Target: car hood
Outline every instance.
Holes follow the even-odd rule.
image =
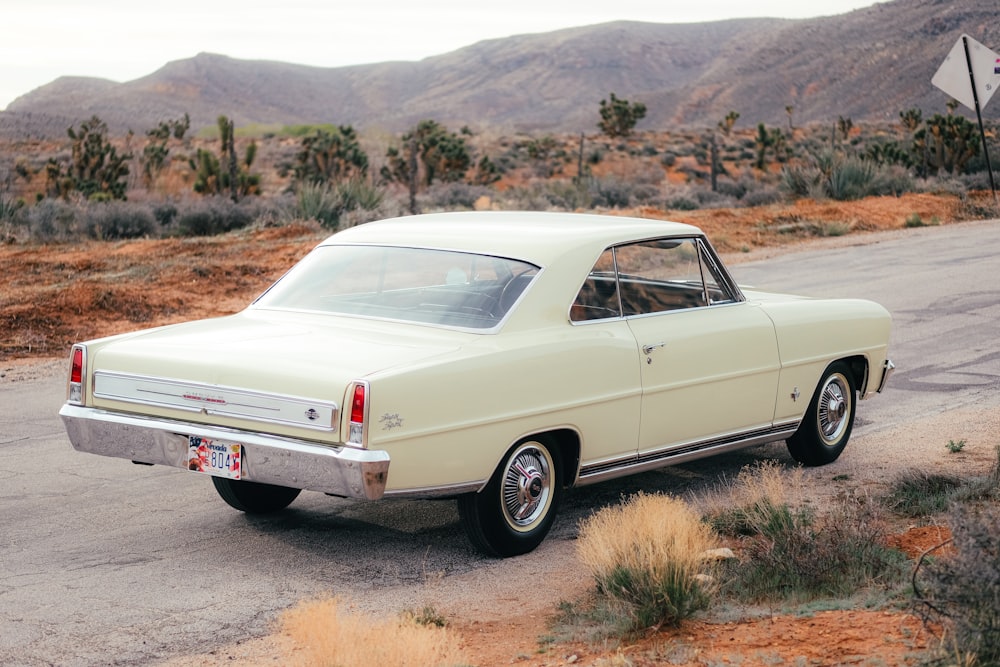
[[[91,368],[99,372],[123,373],[245,389],[269,393],[340,400],[347,384],[382,370],[419,362],[457,350],[471,334],[417,326],[316,314],[255,310],[248,310],[232,316],[165,327],[115,338],[97,346],[91,358]]]

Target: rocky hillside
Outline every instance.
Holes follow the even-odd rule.
[[[208,53],[170,63],[146,77],[123,83],[67,76],[16,99],[0,117],[0,135],[10,138],[64,136],[66,127],[96,113],[114,129],[143,131],[161,120],[190,113],[194,127],[212,125],[221,113],[240,124],[349,123],[363,130],[401,131],[423,117],[478,130],[575,132],[594,130],[598,102],[610,93],[648,105],[648,115],[639,128],[660,129],[681,126],[714,126],[730,109],[741,112],[740,124],[788,123],[786,108],[791,105],[795,124],[834,120],[840,115],[862,121],[898,118],[899,110],[916,106],[928,112],[943,111],[948,97],[930,84],[931,77],[962,32],[996,50],[1000,48],[997,0],[893,0],[842,15],[801,20],[745,19],[696,24],[611,23],[486,41],[417,62],[391,62],[339,68],[319,68],[280,62],[240,60]],[[999,103],[987,109],[987,117],[1000,118]]]

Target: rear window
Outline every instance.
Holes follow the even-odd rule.
[[[539,270],[537,266],[519,260],[471,253],[405,247],[335,245],[316,248],[256,302],[254,307],[344,314],[471,329],[490,329],[502,321]]]

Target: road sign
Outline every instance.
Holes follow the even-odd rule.
[[[983,109],[1000,85],[1000,55],[967,35],[962,34],[933,77],[931,83],[968,108],[976,111],[975,98],[978,94],[979,107]],[[968,42],[968,61],[963,40]],[[970,78],[969,65],[970,61],[973,75]],[[975,82],[975,96],[973,92],[972,78]]]

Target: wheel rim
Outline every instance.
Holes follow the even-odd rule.
[[[842,436],[848,427],[852,410],[852,398],[847,378],[840,374],[834,374],[828,378],[821,391],[817,408],[818,425],[821,438],[828,445],[834,445]]]
[[[528,443],[517,449],[508,460],[501,487],[502,504],[506,521],[516,531],[525,532],[530,530],[545,517],[549,507],[552,493],[552,476],[553,462],[549,452],[535,443]]]

